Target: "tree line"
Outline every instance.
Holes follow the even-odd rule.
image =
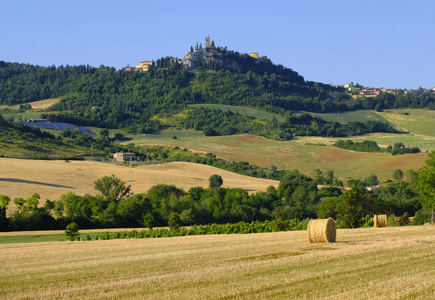
[[[354,142],[350,140],[338,140],[332,145],[339,148],[344,149],[363,152],[388,152],[393,155],[400,154],[415,153],[419,153],[422,151],[417,147],[407,147],[401,142],[396,143],[392,146],[390,145],[383,149],[374,141],[370,141],[366,140],[362,142]]]
[[[369,191],[364,183],[377,179],[373,176],[365,181],[355,180],[350,189],[345,191],[333,186],[318,188],[317,183],[322,172],[317,172],[317,180],[293,170],[286,171],[277,188],[269,186],[266,191],[249,195],[245,190],[238,188],[222,188],[223,180],[219,175],[210,176],[208,188],[194,187],[186,191],[173,185],[158,184],[145,193],[131,194],[130,186],[113,175],[100,178],[94,182],[95,189],[99,191],[99,195],[77,195],[73,193],[64,194],[56,201],[46,200],[43,206],[39,205],[40,196],[36,193],[27,199],[19,198],[12,199],[18,209],[9,217],[5,215],[10,199],[6,196],[0,196],[0,226],[2,230],[62,229],[73,221],[81,228],[136,227],[152,227],[171,226],[175,223],[181,226],[215,224],[263,222],[267,221],[274,222],[275,229],[286,228],[291,220],[303,221],[308,218],[324,218],[331,217],[335,219],[338,227],[351,228],[370,225],[370,217],[377,214],[385,214],[403,217],[404,223],[408,216],[414,216],[414,224],[421,224],[430,220],[435,190],[435,180],[433,173],[435,166],[435,152],[431,152],[426,166],[416,173],[409,176],[407,181],[402,181],[403,173],[397,175],[397,181],[385,186]]]
[[[365,122],[352,121],[346,124],[341,124],[337,122],[328,122],[318,117],[314,117],[307,113],[299,114],[286,113],[286,117],[285,121],[281,122],[274,117],[270,120],[259,120],[253,117],[230,111],[223,111],[219,109],[211,109],[200,107],[196,107],[187,111],[187,116],[180,121],[180,126],[183,128],[203,131],[206,136],[214,136],[229,135],[247,133],[258,135],[268,138],[278,140],[286,140],[293,139],[294,136],[318,136],[341,137],[379,132],[388,132],[392,133],[396,132],[392,126],[384,122],[369,120]]]

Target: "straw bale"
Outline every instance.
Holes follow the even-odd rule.
[[[374,227],[376,228],[381,227],[386,227],[388,226],[388,222],[387,215],[383,214],[385,215],[375,215],[373,219],[374,223]]]
[[[308,241],[311,243],[316,243],[335,242],[336,238],[336,229],[334,220],[331,218],[326,219],[321,219],[311,220],[308,224],[308,229],[307,227],[308,235]]]

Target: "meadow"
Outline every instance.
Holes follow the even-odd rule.
[[[333,170],[336,177],[341,179],[352,178],[365,178],[374,172],[381,181],[391,179],[394,170],[399,169],[406,171],[410,169],[417,170],[424,165],[427,158],[427,153],[400,155],[393,156],[388,153],[370,153],[345,150],[330,146],[338,139],[317,137],[299,137],[294,141],[275,141],[252,135],[247,134],[243,135],[212,137],[197,137],[178,139],[155,139],[152,134],[140,138],[136,136],[130,141],[139,146],[161,145],[166,146],[177,146],[191,150],[206,153],[213,153],[224,159],[241,161],[247,161],[252,164],[264,167],[274,165],[281,169],[296,169],[305,174],[310,175],[314,169],[319,168],[324,171],[328,169]],[[380,140],[386,139],[384,135],[357,137],[352,140],[372,140],[376,137]],[[393,141],[395,137],[391,137],[389,141]]]
[[[346,299],[430,299],[435,292],[434,276],[435,238],[435,226],[410,226],[406,227],[347,229],[337,229],[337,243],[308,244],[306,231],[283,232],[237,235],[191,236],[172,238],[67,242],[53,242],[18,244],[1,244],[0,298],[9,299],[153,299],[327,299],[335,298]]]
[[[219,109],[223,111],[230,111],[234,113],[238,113],[243,115],[245,114],[252,117],[259,119],[261,119],[272,120],[274,116],[278,121],[282,122],[286,120],[285,119],[284,117],[278,114],[275,114],[271,113],[261,110],[247,107],[219,104],[192,104],[194,105],[189,105],[189,107],[201,107],[211,109]]]
[[[353,121],[359,121],[376,120],[390,123],[398,130],[402,132],[397,134],[383,133],[376,133],[346,138],[316,137],[297,136],[295,140],[285,142],[270,140],[249,134],[243,135],[215,137],[206,137],[200,132],[181,130],[164,130],[157,134],[137,135],[129,136],[136,145],[150,146],[152,145],[177,146],[205,153],[211,152],[224,159],[235,160],[243,160],[259,166],[268,167],[272,165],[285,169],[297,169],[308,175],[317,167],[323,170],[332,169],[340,179],[353,178],[366,178],[373,172],[383,181],[392,179],[393,170],[400,169],[405,172],[410,169],[417,170],[424,165],[427,158],[426,152],[435,150],[435,112],[427,110],[403,110],[380,112],[363,110],[346,112],[334,114],[311,114],[333,122],[346,123]],[[392,156],[387,153],[364,153],[338,149],[330,145],[340,139],[362,142],[366,140],[376,141],[383,148],[399,142],[411,147],[418,147],[422,150],[422,154]],[[202,107],[217,108],[224,110],[230,110],[264,119],[271,119],[273,114],[253,109],[236,106],[207,104],[201,104]],[[177,139],[171,139],[175,135]]]

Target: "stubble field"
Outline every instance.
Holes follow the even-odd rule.
[[[216,168],[199,164],[180,162],[139,166],[131,168],[126,166],[100,162],[82,161],[64,161],[28,160],[0,158],[0,195],[6,195],[12,199],[16,197],[28,198],[34,193],[39,193],[42,204],[47,199],[58,200],[61,195],[71,191],[79,195],[89,194],[94,195],[100,193],[94,189],[94,181],[101,177],[114,175],[120,178],[132,187],[132,193],[145,193],[153,186],[159,184],[173,184],[186,190],[196,186],[208,187],[210,175],[217,174],[223,177],[223,187],[234,188],[242,188],[250,192],[265,191],[271,185],[278,187],[278,181],[255,178],[233,173]],[[13,211],[15,208],[12,200],[9,206],[9,211]]]
[[[412,227],[371,228],[361,229],[338,229],[337,242],[328,244],[308,244],[306,231],[235,235],[192,236],[172,238],[69,242],[55,242],[0,245],[0,264],[0,298],[10,299],[212,299],[429,299],[435,294],[435,283],[433,279],[435,272],[435,225]]]

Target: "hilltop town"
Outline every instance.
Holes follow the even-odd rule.
[[[231,69],[232,70],[241,71],[241,67],[236,60],[232,59],[236,51],[227,50],[227,47],[216,47],[213,40],[210,42],[210,36],[205,37],[205,47],[202,47],[202,44],[196,45],[195,50],[192,46],[190,51],[186,53],[183,59],[175,57],[170,57],[169,62],[172,64],[176,64],[187,70],[193,71],[196,68],[204,66],[212,69],[219,68]],[[394,88],[372,87],[365,87],[359,84],[349,83],[342,85],[338,85],[332,84],[330,85],[352,95],[358,95],[370,97],[373,97],[383,93],[387,93],[396,96],[402,89]],[[126,72],[148,72],[151,68],[156,66],[155,62],[151,60],[140,61],[135,67],[127,66],[122,69]],[[403,94],[408,94],[418,96],[426,92],[427,93],[435,94],[435,86],[431,89],[425,89],[421,88],[417,89],[405,89]],[[248,56],[254,59],[256,64],[263,62],[268,60],[266,56],[260,57],[258,52],[251,52]]]
[[[186,53],[183,59],[172,57],[170,59],[170,64],[177,64],[188,70],[193,70],[199,67],[204,66],[212,68],[224,68],[238,71],[242,70],[240,66],[232,57],[235,53],[235,51],[229,50],[225,47],[216,47],[213,40],[212,42],[209,37],[205,37],[205,47],[202,47],[202,44],[196,45],[195,50],[192,45],[190,52]],[[122,69],[126,72],[132,72],[136,71],[141,72],[148,72],[151,67],[155,66],[155,62],[150,60],[142,61],[135,67],[127,66]],[[253,52],[248,55],[254,59],[257,64],[261,63],[262,59],[257,52]],[[267,59],[265,56],[263,59]]]

